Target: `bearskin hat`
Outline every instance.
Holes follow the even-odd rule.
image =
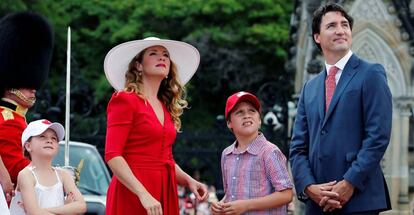
[[[53,29],[47,20],[40,15],[30,12],[18,12],[4,16],[0,21],[0,97],[4,95],[4,90],[11,88],[27,88],[38,89],[47,78],[52,56],[54,40]]]

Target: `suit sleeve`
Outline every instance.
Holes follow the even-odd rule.
[[[292,169],[292,173],[295,186],[299,200],[303,201],[308,198],[304,195],[304,191],[307,186],[315,183],[315,179],[312,172],[309,161],[309,133],[305,106],[304,101],[305,97],[306,83],[302,90],[297,109],[297,114],[295,120],[290,148],[290,161]]]
[[[374,171],[378,166],[385,152],[390,140],[392,120],[392,98],[390,90],[388,86],[384,68],[379,64],[375,64],[368,74],[362,86],[362,103],[364,130],[362,145],[357,154],[356,160],[353,161],[349,169],[344,175],[344,179],[348,181],[361,191],[363,191],[365,187],[364,181],[366,181],[372,171]]]

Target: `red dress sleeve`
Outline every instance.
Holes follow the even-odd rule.
[[[120,92],[115,92],[109,102],[107,109],[107,131],[106,135],[105,156],[105,161],[107,162],[113,158],[118,156],[122,156],[124,148],[126,144],[131,128],[133,124],[134,111],[137,108],[135,103],[134,97],[136,97],[136,93]]]

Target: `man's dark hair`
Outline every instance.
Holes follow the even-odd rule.
[[[320,33],[322,19],[325,14],[329,12],[339,12],[348,20],[350,27],[351,31],[352,30],[353,24],[353,19],[345,10],[341,5],[335,3],[331,3],[331,4],[324,5],[320,7],[315,11],[313,15],[312,26],[312,38],[317,47],[321,50],[320,44],[316,43],[315,38],[314,40],[314,35]]]

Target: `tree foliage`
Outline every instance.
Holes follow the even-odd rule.
[[[48,82],[38,93],[38,101],[28,116],[28,122],[34,118],[46,118],[64,123],[66,64],[67,27],[70,26],[72,31],[71,80],[71,139],[84,141],[97,145],[102,152],[103,148],[106,123],[105,112],[106,106],[113,91],[105,77],[103,69],[103,63],[106,53],[114,46],[126,41],[140,39],[151,36],[188,42],[193,45],[201,52],[201,62],[198,71],[186,87],[190,108],[184,111],[183,120],[183,133],[179,134],[175,148],[176,160],[186,170],[202,169],[203,177],[211,182],[215,180],[219,184],[221,180],[218,174],[219,158],[222,148],[234,138],[229,135],[222,117],[216,117],[223,114],[226,98],[236,91],[245,90],[258,94],[264,107],[271,107],[277,104],[283,106],[291,98],[293,87],[293,77],[285,71],[284,64],[287,57],[290,15],[293,7],[292,2],[281,0],[160,0],[1,0],[0,4],[0,16],[16,11],[34,11],[46,16],[55,28],[55,49]],[[198,153],[202,153],[195,161],[194,156]],[[274,135],[269,135],[271,142]]]
[[[237,90],[247,90],[256,92],[264,82],[273,81],[281,85],[280,92],[274,93],[281,96],[290,95],[289,83],[291,78],[284,70],[284,62],[287,56],[287,44],[289,32],[289,20],[292,8],[292,2],[280,0],[209,0],[205,1],[195,0],[72,0],[68,1],[42,0],[2,0],[0,4],[0,15],[8,12],[29,10],[38,12],[49,18],[55,29],[56,42],[52,67],[46,87],[50,92],[47,96],[56,103],[64,92],[66,52],[66,39],[67,25],[72,28],[72,88],[78,89],[78,99],[84,99],[89,96],[87,107],[94,107],[88,113],[91,117],[104,115],[105,108],[112,91],[105,77],[102,66],[105,55],[114,46],[123,42],[153,36],[189,42],[199,49],[201,56],[201,64],[195,76],[187,87],[191,109],[186,111],[183,117],[184,129],[196,129],[214,126],[215,116],[223,113],[225,98],[231,93]]]

